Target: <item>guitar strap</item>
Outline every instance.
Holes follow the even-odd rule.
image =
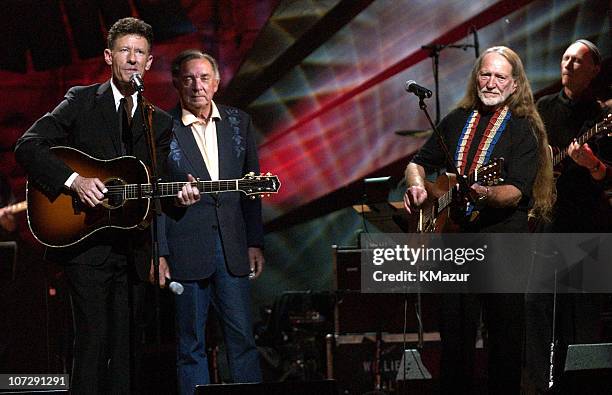
[[[481,117],[478,110],[474,110],[468,118],[458,141],[454,159],[459,170],[460,174],[469,174],[484,164],[488,162],[496,144],[506,128],[507,123],[511,116],[511,111],[505,106],[495,111],[486,128],[480,141],[469,171],[466,172],[467,162],[467,158]]]
[[[511,111],[505,106],[496,110],[489,121],[480,141],[468,172],[466,172],[467,160],[474,137],[481,117],[479,112],[475,109],[468,118],[457,143],[457,146],[454,159],[461,175],[470,174],[489,161],[492,153],[499,139],[505,130],[508,121],[511,117]],[[471,215],[474,206],[468,203],[466,211],[466,215]]]

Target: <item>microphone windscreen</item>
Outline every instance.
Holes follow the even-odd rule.
[[[171,281],[168,286],[171,292],[175,294],[176,295],[180,295],[184,292],[184,288],[183,285],[177,282],[173,281]]]

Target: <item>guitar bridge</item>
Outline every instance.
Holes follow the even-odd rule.
[[[77,195],[73,194],[72,195],[72,203],[73,211],[75,215],[78,215],[83,211],[81,207],[81,203]]]

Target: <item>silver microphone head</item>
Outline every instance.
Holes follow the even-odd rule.
[[[182,284],[178,283],[179,282],[171,281],[168,286],[171,292],[175,294],[176,295],[180,295],[184,292],[184,288]]]
[[[142,77],[139,73],[134,73],[130,78],[130,82],[134,90],[140,93],[144,92],[144,83]]]

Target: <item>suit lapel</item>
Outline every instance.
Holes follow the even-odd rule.
[[[105,138],[109,136],[112,143],[112,148],[107,144],[103,144],[108,158],[121,155],[120,129],[119,118],[115,105],[114,99],[109,81],[107,81],[98,87],[96,101],[99,107],[106,127],[106,132],[102,131],[102,137]]]
[[[211,178],[199,149],[191,128],[182,124],[181,118],[175,118],[175,135],[178,143],[186,158],[194,171],[194,177],[198,177],[203,180],[210,180]]]
[[[225,160],[219,160],[219,179],[231,179],[233,174],[233,165],[237,162],[234,160],[228,160],[233,157],[232,146],[232,132],[227,118],[227,114],[220,107],[219,109],[221,116],[221,120],[216,122],[216,126],[219,158],[225,158]]]

